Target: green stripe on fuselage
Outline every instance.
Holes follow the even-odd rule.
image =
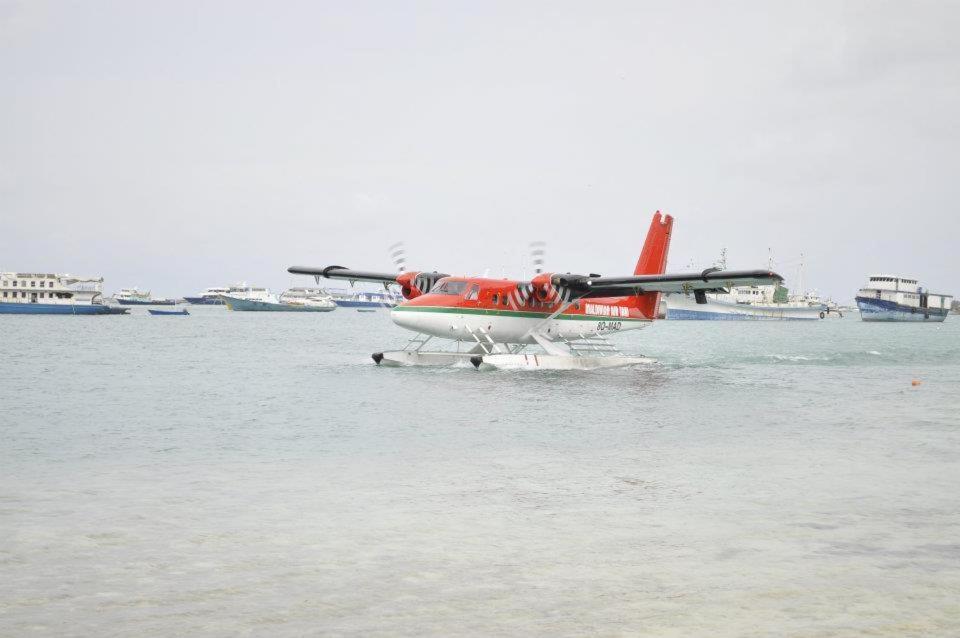
[[[396,306],[392,311],[438,313],[483,315],[539,319],[544,319],[550,316],[553,312],[546,312],[498,310],[475,308],[441,307],[433,306]],[[560,314],[553,318],[560,320],[601,321],[648,322],[648,319],[612,316],[572,314]]]

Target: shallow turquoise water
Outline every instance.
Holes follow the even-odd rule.
[[[587,373],[479,372],[469,369],[386,369],[373,367],[368,353],[402,344],[407,337],[385,315],[339,310],[328,315],[229,313],[220,308],[199,308],[189,317],[58,317],[0,317],[4,345],[0,383],[0,635],[244,634],[421,635],[956,635],[960,624],[960,316],[940,326],[864,324],[852,318],[809,323],[663,322],[619,338],[624,350],[657,357],[662,363],[649,368]]]

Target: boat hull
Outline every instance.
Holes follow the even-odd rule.
[[[944,322],[948,313],[948,308],[922,308],[909,306],[886,300],[858,296],[856,300],[863,321],[872,322]]]
[[[728,303],[707,298],[706,304],[698,304],[692,296],[680,295],[668,295],[666,301],[668,320],[721,320],[725,321],[736,320],[818,320],[826,317],[829,311],[826,305],[805,307],[783,306],[758,306]]]
[[[148,314],[156,316],[182,316],[189,315],[189,313],[186,309],[178,310],[166,310],[148,309]]]
[[[32,303],[18,303],[0,302],[0,314],[30,314],[53,315],[108,315],[125,314],[129,312],[127,308],[120,308],[97,304],[54,304]]]
[[[397,304],[371,301],[343,300],[335,299],[334,302],[338,307],[353,308],[393,308]]]
[[[223,305],[223,301],[219,298],[203,297],[184,297],[185,301],[193,305]]]
[[[133,306],[171,306],[176,305],[176,300],[153,300],[147,301],[124,299],[116,299],[117,303],[122,305]]]
[[[302,306],[253,300],[240,299],[224,297],[224,303],[230,311],[253,311],[276,312],[328,312],[336,309],[336,306],[325,307],[307,306]]]

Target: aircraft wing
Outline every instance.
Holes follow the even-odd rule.
[[[773,285],[783,281],[783,277],[772,271],[760,270],[724,271],[716,269],[708,269],[700,273],[671,273],[617,277],[599,277],[579,275],[553,275],[552,282],[555,286],[568,288],[577,297],[581,298],[622,296],[650,292],[673,293],[686,293],[700,291],[717,291],[737,286]]]
[[[298,266],[292,266],[288,268],[288,272],[294,274],[311,275],[317,278],[322,277],[330,279],[339,279],[352,281],[360,281],[380,283],[397,283],[397,273],[380,273],[376,272],[352,270],[341,266],[330,266],[321,268]]]

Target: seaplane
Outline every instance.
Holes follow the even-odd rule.
[[[646,327],[656,319],[661,295],[675,293],[693,294],[698,303],[706,303],[706,294],[740,286],[771,285],[784,280],[779,274],[766,270],[721,270],[716,267],[693,273],[665,273],[674,220],[672,216],[655,212],[639,257],[631,276],[539,272],[528,280],[494,279],[486,277],[459,277],[435,271],[370,272],[334,265],[323,267],[291,266],[289,273],[338,280],[398,285],[404,301],[390,310],[393,322],[416,333],[402,349],[372,353],[376,365],[401,366],[436,366],[457,365],[484,369],[592,370],[655,363],[654,359],[640,355],[625,355],[607,338],[613,334]],[[432,349],[434,343],[446,343],[446,347]]]

